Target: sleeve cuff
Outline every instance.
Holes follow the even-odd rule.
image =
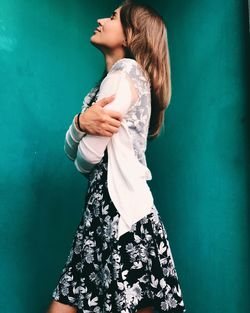
[[[87,133],[83,131],[81,131],[76,127],[75,122],[75,117],[78,115],[75,115],[72,122],[71,127],[71,134],[73,138],[76,142],[79,142]]]

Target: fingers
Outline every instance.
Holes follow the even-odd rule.
[[[103,107],[107,104],[111,102],[115,99],[115,95],[110,95],[112,96],[106,97],[104,98],[99,100],[98,103],[100,105]]]
[[[113,134],[118,132],[121,125],[121,122],[108,116],[106,118],[105,116],[105,121],[102,125],[102,129],[104,137],[105,136],[112,136]]]
[[[115,94],[108,97],[104,97],[106,98],[101,99],[97,102],[96,103],[102,107],[106,107],[104,106],[111,102],[115,99]],[[120,121],[122,120],[122,116],[120,112],[115,111],[106,109],[105,112],[107,112],[111,118],[116,119]]]
[[[115,126],[118,125],[119,122],[119,125],[122,120],[122,114],[119,112],[107,109],[103,109],[105,110],[105,113],[109,119],[110,123]]]
[[[113,133],[117,133],[119,131],[119,127],[120,125],[116,127],[117,126],[113,126],[109,124],[106,129],[106,131],[111,132],[113,135]]]
[[[102,136],[111,137],[113,136],[113,133],[107,131],[103,131],[102,135],[101,133]]]
[[[119,112],[107,109],[105,109],[105,105],[111,102],[115,99],[115,95],[111,95],[111,96],[103,98],[94,103],[92,106],[93,111],[85,112],[90,114],[88,121],[94,120],[93,121],[93,126],[98,126],[98,130],[95,131],[100,135],[111,137],[113,134],[118,132],[121,125],[122,118],[122,114]]]

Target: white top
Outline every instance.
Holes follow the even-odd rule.
[[[82,173],[86,177],[94,167],[103,158],[106,147],[108,154],[108,170],[107,174],[108,190],[112,201],[120,214],[120,218],[118,228],[118,238],[131,229],[131,226],[149,213],[153,205],[153,197],[146,180],[152,180],[152,175],[145,162],[139,161],[134,148],[135,145],[133,140],[138,143],[139,139],[141,146],[145,148],[146,143],[141,141],[141,137],[132,136],[132,132],[129,127],[134,127],[137,122],[139,128],[138,112],[142,112],[142,104],[143,92],[140,91],[140,86],[144,90],[147,82],[148,77],[142,74],[142,68],[135,60],[127,58],[122,58],[113,64],[111,69],[101,83],[97,100],[116,94],[115,99],[103,108],[117,111],[122,114],[122,120],[118,132],[113,134],[111,137],[92,135],[78,130],[74,122],[75,116],[66,134],[64,149],[66,154],[74,163],[78,171]],[[149,119],[146,119],[147,123],[144,128],[138,129],[137,133],[146,140]],[[86,109],[88,104],[84,102],[82,113]],[[141,116],[141,122],[145,121],[145,112]],[[89,99],[90,92],[84,99]],[[140,151],[142,155],[146,151]]]

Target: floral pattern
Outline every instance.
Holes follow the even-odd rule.
[[[123,235],[118,239],[118,223],[120,216],[109,195],[107,185],[107,164],[108,156],[106,148],[103,159],[93,169],[88,178],[88,186],[81,220],[77,228],[67,260],[52,296],[54,300],[77,307],[78,312],[87,313],[93,312],[98,313],[110,312],[115,313],[134,313],[141,308],[151,306],[158,312],[186,312],[178,278],[165,227],[155,206],[153,206],[151,212],[132,226],[131,230]]]

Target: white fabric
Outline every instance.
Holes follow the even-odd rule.
[[[96,164],[99,163],[104,155],[104,151],[107,146],[108,156],[108,172],[107,177],[109,194],[116,208],[120,214],[120,218],[118,228],[118,238],[125,233],[130,230],[132,225],[149,213],[153,205],[153,197],[149,187],[146,181],[152,179],[151,173],[147,166],[143,165],[137,158],[134,151],[132,141],[126,121],[125,117],[128,111],[133,104],[135,98],[133,84],[128,74],[120,70],[108,74],[102,82],[97,100],[116,94],[115,99],[103,108],[108,109],[115,110],[121,113],[123,118],[118,132],[109,137],[87,134],[78,130],[73,119],[72,123],[66,134],[64,150],[70,159],[73,160],[78,171],[84,174],[89,173]]]

